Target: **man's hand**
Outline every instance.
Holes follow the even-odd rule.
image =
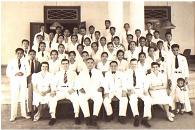
[[[70,95],[76,91],[74,89],[70,89],[69,91],[68,89],[68,92]]]
[[[50,96],[53,97],[56,95],[56,91],[51,91]]]
[[[99,89],[98,87],[98,92],[103,92],[103,89],[105,88],[101,87]]]
[[[85,90],[83,88],[79,90],[81,93],[85,93]]]

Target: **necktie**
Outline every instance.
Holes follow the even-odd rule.
[[[111,37],[111,43],[113,40],[113,34]]]
[[[136,78],[135,71],[133,71],[133,86],[136,86]]]
[[[35,73],[34,72],[34,63],[32,59],[31,61],[31,74]]]
[[[112,74],[115,74],[117,72],[113,71],[112,70]]]
[[[179,67],[178,58],[176,55],[175,60],[175,68],[177,69]]]
[[[64,78],[64,83],[67,83],[67,75],[65,71]]]
[[[162,56],[161,50],[159,50],[159,58],[163,57]]]
[[[50,41],[49,46],[50,49],[51,47],[52,41]]]
[[[137,42],[136,46],[138,46],[138,42],[140,42],[138,40],[138,36],[137,38]]]
[[[92,35],[94,34],[91,34],[91,39],[94,37]]]
[[[44,57],[44,53],[42,51],[42,57]]]
[[[56,43],[58,43],[58,39],[59,35],[58,33],[57,36]]]
[[[168,40],[168,50],[170,50],[170,42]]]
[[[92,75],[91,69],[89,72],[90,79]]]
[[[45,40],[45,36],[43,31],[43,40]]]
[[[19,58],[18,60],[18,67],[20,70],[21,67],[21,63]]]
[[[128,35],[128,31],[126,31],[126,37]]]
[[[82,45],[84,41],[84,36],[82,36],[81,43]]]
[[[141,52],[143,52],[143,46],[141,46]]]

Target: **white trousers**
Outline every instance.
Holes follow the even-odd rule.
[[[83,110],[84,117],[88,117],[90,116],[89,107],[88,100],[91,99],[94,101],[93,111],[93,115],[98,116],[99,114],[99,112],[103,102],[102,93],[103,92],[92,92],[80,93],[79,91],[79,104],[81,108],[82,112]]]
[[[105,106],[105,110],[106,110],[108,116],[110,116],[113,112],[112,106],[111,105],[112,99],[115,95],[119,100],[119,116],[126,116],[127,107],[128,103],[128,98],[126,97],[122,97],[122,91],[117,91],[115,92],[110,92],[108,97],[105,98],[103,102],[104,106]]]
[[[54,97],[50,97],[49,104],[51,117],[54,118],[55,118],[57,103],[59,100],[66,99],[70,100],[72,102],[75,115],[75,117],[78,117],[79,113],[79,107],[78,96],[76,92],[72,93],[71,95],[66,91],[57,91],[55,96]]]
[[[136,93],[129,96],[130,101],[129,101],[132,112],[134,117],[137,115],[139,115],[138,106],[138,98],[142,99],[144,102],[144,115],[142,116],[147,117],[151,117],[151,100],[150,96],[148,96],[137,94]]]
[[[24,77],[17,77],[10,79],[11,95],[11,118],[13,119],[17,117],[18,102],[20,102],[21,110],[21,116],[25,117],[27,116],[26,109],[26,103],[25,103],[27,96],[27,79]]]

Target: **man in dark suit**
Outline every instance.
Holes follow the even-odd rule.
[[[32,105],[33,97],[33,88],[31,80],[32,79],[32,75],[33,73],[37,73],[40,72],[40,62],[36,60],[36,51],[34,50],[30,50],[28,54],[29,54],[29,57],[28,62],[31,69],[30,70],[30,74],[27,78],[27,82],[28,86],[27,85],[28,89],[28,101],[27,99],[28,103],[27,102],[28,109],[28,113],[31,117],[32,115],[33,109]]]

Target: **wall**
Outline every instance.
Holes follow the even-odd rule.
[[[102,31],[104,28],[104,20],[108,18],[108,6],[107,2],[67,2],[47,2],[44,1],[40,2],[2,2],[1,15],[1,24],[2,28],[1,32],[1,64],[7,64],[10,58],[14,56],[14,50],[21,44],[21,40],[24,38],[30,39],[30,22],[43,22],[43,7],[46,6],[81,6],[81,14],[82,12],[81,19],[83,21],[87,21],[87,27],[92,24],[97,28],[95,29]],[[171,15],[173,24],[176,25],[176,29],[173,30],[173,40],[177,42],[181,45],[181,50],[183,53],[183,48],[192,48],[192,54],[195,54],[195,2],[169,2],[168,5],[172,7],[172,11]],[[129,22],[129,2],[125,1],[124,4],[124,14],[123,22]],[[167,6],[167,2],[145,2],[145,6]]]

